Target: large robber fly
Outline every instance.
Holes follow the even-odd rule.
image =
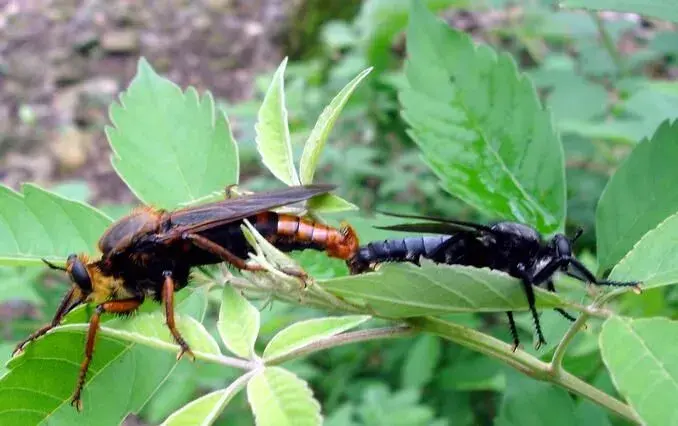
[[[639,282],[621,282],[597,279],[589,269],[572,255],[572,246],[583,231],[578,231],[571,239],[561,233],[546,241],[534,228],[520,223],[505,221],[487,225],[423,216],[388,214],[392,216],[425,220],[429,222],[402,224],[379,228],[384,229],[439,234],[372,242],[360,247],[356,253],[347,263],[352,273],[358,273],[370,270],[373,264],[387,262],[409,262],[418,264],[421,257],[442,264],[484,267],[505,272],[521,281],[534,322],[538,340],[535,345],[537,349],[546,343],[535,306],[535,297],[533,287],[545,287],[548,291],[555,292],[553,277],[559,271],[578,280],[596,285],[627,287],[635,287],[635,291],[640,292]],[[512,313],[508,311],[507,315],[515,352],[520,343]],[[560,308],[555,309],[570,322],[576,319]]]
[[[131,314],[149,297],[163,304],[168,328],[180,349],[178,360],[185,353],[194,358],[191,350],[176,327],[173,306],[174,293],[187,285],[191,267],[226,262],[241,270],[260,271],[263,267],[246,261],[248,246],[240,227],[244,219],[249,220],[262,235],[284,252],[309,248],[327,251],[330,256],[347,259],[358,249],[358,240],[350,227],[339,230],[291,215],[277,214],[268,210],[302,201],[334,189],[333,185],[310,185],[293,187],[171,211],[142,208],[112,224],[99,240],[98,246],[102,254],[101,259],[91,261],[86,256],[70,254],[64,268],[45,261],[51,268],[66,271],[73,284],[61,302],[51,323],[37,330],[17,346],[15,353],[23,349],[26,344],[38,338],[57,326],[66,314],[79,305],[86,303],[96,304],[96,309],[90,319],[83,362],[71,404],[81,411],[81,394],[92,357],[101,314]]]

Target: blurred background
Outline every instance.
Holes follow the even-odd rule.
[[[366,211],[377,209],[487,220],[442,191],[405,132],[396,92],[405,81],[401,71],[406,49],[402,32],[407,22],[408,0],[155,0],[133,1],[20,0],[0,2],[0,182],[18,190],[22,182],[33,182],[62,194],[94,204],[115,218],[127,212],[137,201],[111,167],[109,148],[103,130],[108,123],[107,107],[134,75],[139,56],[145,56],[156,70],[179,85],[212,91],[231,121],[241,152],[241,184],[253,191],[279,185],[260,164],[254,143],[254,126],[257,110],[274,69],[287,55],[286,92],[293,142],[299,151],[322,109],[347,82],[369,65],[375,68],[354,94],[329,139],[316,180],[341,185],[340,194]],[[503,52],[508,52],[533,80],[545,104],[551,108],[566,149],[568,192],[568,228],[583,226],[586,232],[577,247],[590,262],[595,251],[595,206],[610,175],[636,142],[651,134],[663,119],[678,116],[678,34],[670,24],[633,15],[561,11],[552,0],[493,0],[475,1],[432,0],[425,2],[454,27]],[[415,339],[372,343],[330,350],[297,363],[293,370],[310,381],[331,426],[368,425],[453,425],[492,424],[510,381],[520,382],[497,363],[426,335]],[[1,269],[0,280],[0,360],[6,360],[13,343],[50,317],[65,287],[63,278],[38,269]],[[140,415],[127,418],[126,425],[157,424],[186,402],[231,380],[229,373],[205,365],[198,374],[183,362]],[[596,347],[584,347],[569,360],[572,371],[603,386],[609,385]],[[312,311],[278,303],[263,312],[263,336],[292,321],[314,315]],[[460,321],[508,339],[504,324],[487,315],[458,317]],[[218,424],[244,425],[253,423],[246,404],[235,401]],[[633,305],[635,310],[661,310],[657,300]],[[525,320],[526,341],[529,347],[529,320]],[[556,325],[546,335],[559,336]]]

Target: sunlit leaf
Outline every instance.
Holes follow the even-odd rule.
[[[258,119],[255,126],[256,134],[256,143],[263,162],[276,178],[289,185],[299,185],[300,181],[296,171],[291,145],[291,140],[288,122],[288,115],[285,103],[284,82],[284,73],[287,62],[286,57],[276,71],[258,113]]]
[[[96,246],[98,239],[111,222],[109,218],[88,205],[61,197],[31,184],[24,184],[22,195],[0,184],[0,264],[11,265],[32,265],[42,264],[40,259],[44,257],[49,259],[62,260],[71,253],[96,253]]]
[[[650,426],[661,426],[674,424],[678,416],[678,407],[675,403],[675,397],[678,392],[678,361],[675,343],[678,339],[678,322],[663,318],[652,318],[632,320],[612,316],[604,323],[600,338],[600,348],[605,363],[619,392],[624,396],[642,420],[643,424]]]
[[[521,311],[528,309],[528,305],[521,283],[516,279],[498,271],[462,266],[436,265],[429,261],[422,261],[421,267],[411,264],[385,264],[377,272],[320,281],[316,284],[339,296],[365,303],[367,308],[380,316],[400,318],[458,312],[488,312]],[[568,302],[557,295],[535,288],[537,306],[542,307],[569,306]]]
[[[535,88],[529,79],[519,71],[510,55],[496,53],[485,45],[476,46],[468,35],[454,30],[426,10],[422,2],[414,1],[407,34],[408,59],[406,73],[410,87],[400,93],[404,117],[410,127],[409,134],[421,149],[427,163],[439,178],[447,191],[491,216],[531,224],[544,233],[550,233],[562,228],[565,217],[565,183],[563,149],[558,135],[553,128],[550,113],[541,106]]]
[[[139,62],[137,73],[127,90],[121,94],[119,102],[111,105],[110,114],[113,125],[105,130],[113,151],[112,163],[118,173],[140,200],[147,204],[162,208],[175,208],[181,203],[199,198],[238,182],[239,171],[238,152],[228,121],[222,110],[216,108],[212,95],[208,92],[200,96],[193,87],[183,91],[172,82],[157,74],[143,57]]]
[[[186,405],[169,416],[162,426],[207,426],[213,423],[226,406],[239,391],[243,389],[253,374],[248,373],[235,380],[231,385],[224,389],[210,393],[199,398]]]
[[[235,289],[229,285],[224,285],[223,296],[217,326],[221,337],[228,350],[241,357],[250,359],[255,355],[254,350],[254,346],[259,332],[260,320],[260,315],[258,309],[251,304]]]
[[[12,359],[8,364],[9,372],[0,379],[0,423],[19,426],[46,423],[52,426],[80,424],[117,425],[131,412],[138,412],[175,366],[178,349],[168,332],[163,315],[157,311],[150,313],[141,313],[131,318],[108,321],[100,330],[96,344],[96,348],[82,397],[84,411],[80,414],[69,404],[82,360],[87,324],[67,324],[28,345],[22,354]],[[181,313],[177,323],[180,331],[195,352],[218,353],[218,346],[201,324],[191,317],[203,318],[205,306],[205,291],[196,291],[177,305],[177,311]],[[191,362],[184,358],[181,362]]]
[[[596,229],[599,265],[602,270],[607,270],[620,260],[644,234],[655,227],[670,215],[678,212],[678,191],[673,190],[678,179],[678,171],[673,160],[678,156],[678,146],[675,142],[678,137],[678,121],[671,123],[666,122],[662,124],[651,139],[640,142],[611,178],[600,199],[596,214]]]
[[[582,8],[596,10],[606,10],[635,13],[656,18],[663,20],[669,20],[674,22],[678,22],[678,4],[670,0],[564,0],[561,4],[562,7],[573,8]]]
[[[303,153],[300,162],[300,176],[302,184],[309,184],[313,182],[314,175],[320,156],[328,137],[342,110],[353,92],[364,78],[368,75],[372,68],[368,68],[360,73],[337,94],[323,111],[317,121],[304,147]]]
[[[255,417],[257,426],[313,426],[322,424],[322,420],[319,403],[314,399],[313,395],[306,382],[300,379],[290,372],[279,367],[270,367],[262,370],[250,380],[247,386],[248,399]]]
[[[353,316],[331,317],[318,318],[302,321],[295,323],[281,331],[273,337],[264,350],[263,358],[266,360],[283,356],[295,350],[317,341],[336,335],[355,327],[370,319],[370,316],[360,315]]]

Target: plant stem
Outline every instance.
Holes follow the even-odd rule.
[[[563,337],[554,352],[550,365],[551,370],[556,374],[560,374],[562,370],[562,364],[567,348],[578,332],[585,326],[586,322],[589,318],[589,314],[586,312],[582,312]]]
[[[340,334],[315,341],[286,353],[265,360],[266,365],[280,364],[288,360],[311,354],[319,351],[343,345],[372,340],[404,337],[413,335],[416,332],[411,327],[405,326],[395,326],[393,327],[388,327],[349,332]]]
[[[628,405],[605,393],[567,372],[562,370],[556,371],[552,370],[550,365],[520,350],[513,352],[509,344],[474,330],[435,318],[429,317],[412,318],[408,322],[419,329],[436,334],[446,339],[478,351],[484,354],[500,360],[529,376],[539,380],[553,383],[562,387],[573,393],[588,399],[599,405],[604,407],[636,425],[641,423]]]
[[[615,43],[606,27],[604,22],[597,12],[589,12],[594,21],[601,38],[601,41],[604,47],[608,52],[617,69],[617,74],[622,77],[626,72],[624,61],[615,44]]]

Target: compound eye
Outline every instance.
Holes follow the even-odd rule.
[[[559,234],[556,238],[556,250],[558,255],[563,257],[567,257],[571,256],[571,247],[570,243],[567,238]]]
[[[67,260],[68,270],[72,280],[82,291],[85,294],[89,294],[92,290],[92,286],[90,277],[87,269],[84,263],[75,255],[70,255]]]

